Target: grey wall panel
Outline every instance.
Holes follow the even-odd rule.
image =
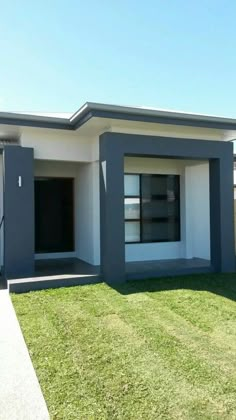
[[[125,155],[132,156],[156,157],[185,159],[205,159],[218,158],[223,156],[227,149],[232,150],[232,143],[227,142],[204,140],[189,139],[154,136],[138,135],[118,133],[105,133],[101,136],[108,145],[111,140],[112,142],[112,149],[116,154],[118,150]]]
[[[11,278],[15,277],[28,276],[32,275],[34,271],[34,178],[33,149],[29,148],[25,148],[18,146],[6,146],[3,153],[4,171],[4,274],[6,278]],[[21,177],[22,187],[19,186],[19,177]]]
[[[219,272],[235,271],[234,237],[233,200],[233,144],[225,142],[163,137],[155,136],[135,135],[109,132],[100,135],[100,167],[106,165],[106,188],[102,179],[104,171],[100,170],[100,183],[101,237],[101,263],[104,280],[108,282],[117,281],[124,278],[125,268],[124,217],[124,191],[123,164],[124,156],[154,157],[180,159],[201,159],[210,161],[210,202],[211,260],[214,270]]]

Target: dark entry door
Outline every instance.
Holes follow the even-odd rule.
[[[35,178],[35,253],[43,253],[66,252],[74,251],[74,234],[73,187],[73,179],[51,178]]]

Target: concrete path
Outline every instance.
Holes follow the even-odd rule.
[[[7,290],[0,290],[0,420],[48,420],[49,416],[45,401],[42,394],[32,363],[17,319],[15,313],[9,294]]]

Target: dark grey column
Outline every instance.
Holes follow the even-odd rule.
[[[210,219],[211,241],[211,260],[216,272],[231,272],[235,271],[235,259],[234,236],[234,222],[233,199],[233,150],[229,147],[233,145],[228,144],[223,155],[222,155],[220,159],[210,159]]]
[[[219,190],[220,182],[220,159],[210,159],[209,164],[209,173],[210,195],[210,239],[211,259],[211,263],[217,273],[221,271],[221,240],[220,229],[219,229],[221,221],[221,208],[220,188]]]
[[[4,183],[4,274],[6,278],[10,278],[26,276],[31,276],[34,271],[34,178],[33,155],[33,149],[29,148],[25,148],[18,146],[6,146],[3,153],[4,171],[3,169]]]
[[[109,138],[105,134],[100,137],[100,225],[100,231],[101,267],[101,271],[104,281],[108,283],[121,282],[125,281],[125,247],[124,224],[124,170],[123,155],[114,142],[109,141]]]

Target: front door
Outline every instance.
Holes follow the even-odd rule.
[[[73,189],[73,179],[67,178],[35,178],[35,253],[46,253],[69,252],[74,251],[74,232]]]

